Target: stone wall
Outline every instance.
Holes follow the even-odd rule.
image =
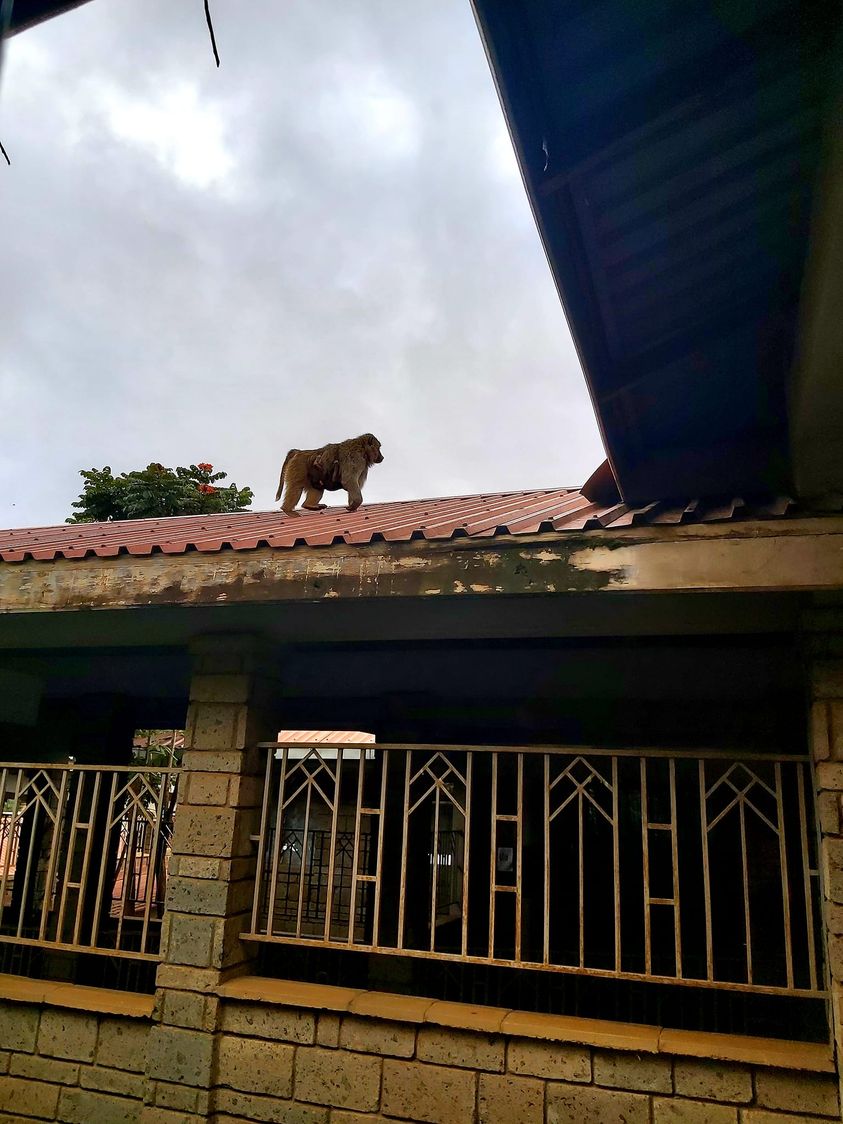
[[[143,1104],[146,1045],[151,1023],[149,1019],[23,1002],[0,1002],[0,1121],[57,1120],[73,1124],[127,1124],[138,1119]]]
[[[811,666],[811,750],[815,765],[816,800],[820,832],[819,861],[823,894],[823,913],[826,930],[826,957],[832,995],[832,1015],[838,1050],[843,1047],[843,637],[837,632],[816,631],[808,637],[813,658]],[[813,626],[822,625],[824,614],[815,613],[811,622]],[[837,623],[843,626],[843,613],[835,612]]]
[[[181,1124],[197,1117],[221,1124],[282,1121],[286,1124],[362,1124],[383,1121],[441,1124],[812,1124],[840,1119],[836,1080],[825,1048],[583,1020],[555,1020],[559,1027],[586,1041],[551,1041],[553,1019],[492,1009],[249,978],[229,986],[228,992],[297,988],[311,1007],[222,996],[212,1033],[184,1029],[171,1045],[171,1069],[180,1071],[181,1080],[165,1084],[149,1075],[157,1040],[149,1036],[150,1018],[59,1008],[48,1003],[0,1002],[0,1123],[44,1120],[80,1124]],[[739,1061],[692,1056],[707,1050],[766,1061]],[[508,1016],[523,1033],[495,1031]],[[206,1070],[212,1077],[203,1091],[196,1081]]]
[[[217,1058],[215,1105],[218,1124],[281,1120],[295,1124],[361,1124],[390,1120],[452,1124],[598,1124],[786,1124],[840,1118],[835,1075],[801,1072],[777,1066],[742,1064],[642,1050],[601,1048],[434,1025],[250,1003],[227,1003],[222,1006]],[[483,1010],[465,1009],[468,1019],[482,1022]],[[625,1029],[621,1023],[614,1031],[620,1040]]]

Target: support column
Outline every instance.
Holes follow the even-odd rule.
[[[250,837],[258,831],[264,763],[256,743],[276,739],[278,727],[278,660],[272,650],[255,637],[213,635],[193,644],[194,661],[183,764],[162,936],[162,962],[157,973],[156,1025],[150,1035],[146,1066],[146,1104],[142,1124],[205,1120],[209,1111],[214,1065],[214,1033],[217,1021],[217,986],[226,979],[248,971],[252,951],[239,937],[250,920],[257,854]]]
[[[806,618],[806,644],[810,689],[810,747],[813,760],[819,832],[819,865],[821,882],[826,956],[831,995],[831,1020],[840,1076],[843,1053],[843,610],[836,608],[812,611]]]

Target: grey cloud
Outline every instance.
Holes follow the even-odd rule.
[[[425,6],[356,0],[279,4],[266,0],[213,0],[212,9],[223,66],[214,68],[201,7],[162,0],[96,0],[8,43],[0,104],[0,131],[14,163],[0,169],[3,222],[0,383],[3,524],[60,521],[79,489],[78,468],[108,463],[121,471],[155,459],[169,464],[208,459],[256,490],[256,507],[271,507],[280,460],[289,446],[333,440],[372,428],[382,439],[388,460],[369,477],[368,501],[579,483],[603,456],[586,390],[520,182],[506,162],[500,111],[467,0],[433,0]],[[179,112],[196,97],[181,133]]]

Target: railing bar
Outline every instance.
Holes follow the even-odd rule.
[[[813,899],[809,861],[809,854],[804,766],[799,766],[797,770],[797,777],[799,808],[803,879],[809,961],[809,978],[812,989],[817,987],[817,970]]]
[[[16,781],[14,800],[11,814],[8,818],[8,831],[2,877],[0,881],[0,921],[2,921],[5,906],[8,878],[14,844],[15,833],[17,826],[17,813],[20,797],[20,790],[22,778],[22,771],[18,768]],[[4,766],[2,774],[2,797],[4,804],[7,780],[8,768]]]
[[[523,823],[523,785],[524,755],[520,752],[517,756],[518,769],[517,778],[517,811],[516,828],[517,833],[516,846],[516,897],[515,910],[516,920],[515,943],[515,960],[520,962],[522,949],[522,914],[523,910],[522,881]]]
[[[741,844],[741,865],[744,901],[745,942],[746,954],[747,982],[753,982],[751,917],[750,908],[747,851],[745,803],[741,801],[739,811],[740,838]]]
[[[498,756],[492,757],[491,784],[491,842],[490,849],[489,902],[488,955],[489,959],[493,959],[495,950],[496,896],[496,865],[497,843],[497,814]]]
[[[30,877],[35,841],[38,831],[38,826],[42,809],[41,801],[37,797],[32,805],[33,811],[33,816],[23,882],[23,890],[19,898],[20,908],[16,930],[18,938],[22,937],[24,919],[30,892]],[[17,867],[14,880],[17,882]]]
[[[612,757],[612,820],[613,842],[613,873],[614,911],[615,969],[620,971],[621,961],[621,940],[622,930],[620,880],[620,860],[619,837],[620,832],[619,799],[618,758]]]
[[[334,894],[334,881],[336,865],[336,847],[343,760],[343,750],[340,746],[337,751],[337,755],[335,763],[335,778],[332,809],[332,817],[329,858],[328,883],[326,890],[326,903],[325,910],[326,916],[324,929],[326,937],[330,937]]]
[[[469,882],[471,825],[472,778],[473,768],[473,752],[469,748],[466,752],[466,789],[464,823],[463,856],[463,866],[461,920],[461,951],[463,956],[467,955],[468,943]]]
[[[96,946],[106,871],[106,865],[104,856],[108,848],[108,838],[111,829],[106,826],[106,835],[103,858],[101,857],[99,867],[99,874],[96,899],[92,918],[90,944],[92,947]],[[111,822],[118,775],[116,771],[112,770],[111,787],[107,807],[107,815],[104,819],[107,826]]]
[[[435,944],[437,904],[439,876],[439,835],[440,813],[440,789],[436,786],[434,798],[434,815],[431,886],[429,948],[431,952],[435,952]]]
[[[641,809],[642,827],[642,871],[644,936],[645,974],[650,975],[652,966],[650,896],[649,857],[649,840],[647,827],[648,815],[648,780],[646,759],[641,758],[640,765]]]
[[[382,866],[383,846],[386,816],[385,818],[387,783],[387,777],[390,759],[389,755],[384,755],[382,759],[380,800],[378,827],[378,839],[376,857],[375,888],[373,908],[374,912],[373,927],[373,941],[377,945],[380,929],[380,908],[382,881]]]
[[[362,805],[364,782],[364,772],[365,754],[361,752],[358,759],[358,769],[356,807],[350,893],[350,901],[347,936],[347,944],[353,944],[359,876],[359,856],[361,824],[364,811]]]
[[[79,809],[84,787],[85,775],[80,774],[77,782],[73,810],[71,820],[64,874],[62,880],[62,888],[59,905],[56,928],[56,939],[60,939],[63,932],[64,919],[66,908],[68,891],[71,887],[70,876],[76,844],[77,829],[81,826],[79,822]],[[77,902],[77,917],[80,910]]]
[[[319,765],[315,773],[309,776],[295,793],[285,801],[285,805],[289,805],[298,794],[306,787],[311,790],[315,790],[329,809],[333,805],[329,795],[322,789],[321,777],[317,781],[317,775],[327,767],[327,763],[319,756]]]
[[[354,944],[351,951],[387,955],[440,960],[524,969],[531,971],[549,971],[566,974],[674,985],[782,996],[788,995],[806,998],[827,999],[830,993],[826,991],[795,988],[791,989],[765,985],[726,981],[655,975],[649,976],[644,973],[616,972],[610,969],[588,968],[582,969],[575,965],[522,961],[515,966],[512,960],[475,955],[464,956],[439,952],[433,955],[424,949],[404,949],[382,946]],[[285,937],[243,933],[239,939],[247,941],[293,944],[305,947],[330,947],[348,951],[349,947],[344,941],[323,942],[319,940],[299,939],[293,936]]]
[[[77,910],[73,932],[73,943],[78,944],[80,940],[84,900],[87,889],[87,881],[93,837],[93,825],[95,821],[95,810],[98,805],[102,774],[98,771],[94,776],[93,790],[86,828],[86,837],[82,868],[78,885],[79,893],[77,900]]]
[[[56,812],[52,827],[52,836],[46,873],[39,929],[39,939],[45,940],[47,920],[52,908],[52,902],[54,886],[56,879],[56,869],[60,844],[66,815],[65,803],[67,792],[68,776],[66,771],[62,771],[57,798]]]
[[[305,813],[302,837],[302,853],[301,858],[296,927],[296,936],[301,938],[304,896],[305,879],[309,874],[311,865],[308,858],[308,852],[310,824],[310,818],[313,786],[308,784],[305,805]]]
[[[577,800],[578,820],[578,896],[579,918],[579,965],[581,969],[585,967],[585,946],[584,869],[585,865],[584,852],[584,829],[583,816],[584,806],[583,791],[580,787]]]
[[[267,750],[263,793],[262,797],[261,816],[258,840],[258,846],[251,923],[251,931],[255,932],[257,928],[258,916],[263,879],[263,870],[267,831],[268,808],[271,794],[271,770],[273,758],[273,754]],[[270,906],[268,914],[272,911]]]
[[[408,809],[408,816],[410,816],[427,800],[430,795],[439,789],[438,782],[432,782],[429,786]],[[411,786],[419,779],[417,774],[417,776],[410,779]]]
[[[608,756],[659,757],[696,760],[701,759],[721,760],[733,762],[737,759],[748,761],[810,762],[810,755],[804,754],[746,752],[739,746],[731,750],[702,748],[690,750],[641,747],[608,748],[596,746],[520,745],[470,745],[472,752],[495,754],[518,752],[522,753],[567,755],[577,757]],[[462,752],[469,748],[463,744],[415,743],[331,743],[329,748],[362,749],[380,752],[415,750],[443,754]],[[285,742],[261,742],[258,746],[279,749],[285,747],[301,750],[326,748],[325,743]],[[24,763],[19,767],[32,768],[32,763]],[[77,764],[74,768],[86,768]]]
[[[267,905],[267,932],[270,936],[273,930],[277,889],[278,871],[283,830],[284,812],[284,796],[287,777],[288,755],[288,748],[284,746],[279,779],[276,814],[275,833],[273,844],[272,865],[270,879],[270,890]]]
[[[4,868],[9,864],[12,848],[14,812],[7,815],[5,811],[6,789],[8,769],[4,766],[0,766],[0,845],[3,849],[0,853],[5,853],[6,859],[4,863]],[[6,876],[4,872],[0,879],[0,923],[2,923],[3,904],[5,899],[5,888]]]
[[[544,861],[543,944],[543,963],[548,964],[550,960],[550,865],[551,861],[550,844],[550,755],[545,753],[543,765],[544,781],[543,806]]]
[[[402,845],[399,890],[399,911],[398,948],[403,950],[405,937],[405,923],[407,863],[409,812],[410,779],[412,763],[412,750],[407,750],[405,757],[405,772],[404,797],[402,815]]]
[[[28,938],[9,935],[0,935],[0,942],[48,949],[114,957],[137,960],[156,962],[161,960],[160,954],[142,953],[127,950],[111,948],[103,948],[91,945],[77,944],[65,942],[41,941],[35,938]],[[243,938],[252,936],[243,934]]]
[[[125,837],[124,857],[125,861],[125,870],[115,942],[116,949],[122,948],[122,939],[130,885],[130,859],[131,861],[131,878],[134,883],[135,871],[134,867],[138,818],[138,810],[136,799],[132,799],[129,817],[129,827]],[[101,861],[105,865],[109,848],[108,834],[116,829],[118,833],[118,856],[125,812],[111,827],[107,834]],[[133,790],[128,787],[127,795]]]
[[[713,830],[736,806],[742,805],[746,802],[745,798],[748,791],[754,786],[750,783],[745,789],[737,794],[726,807],[722,809],[713,820],[709,823],[709,831]],[[757,806],[753,805],[753,809],[758,817],[774,832],[776,832],[776,827],[760,810]]]
[[[144,912],[141,933],[141,951],[146,951],[148,938],[151,910],[153,885],[154,881],[153,875],[157,868],[158,849],[160,844],[164,801],[166,792],[165,780],[162,776],[159,781],[158,797],[156,803],[155,816],[146,868],[146,884],[144,898]],[[141,866],[143,858],[141,851]]]
[[[790,893],[787,848],[785,826],[781,767],[781,763],[776,763],[774,768],[780,854],[781,880],[787,980],[788,986],[792,987],[794,983],[794,974],[790,906]]]
[[[699,760],[698,765],[700,816],[701,839],[703,866],[705,920],[706,932],[706,953],[707,979],[712,982],[713,976],[712,913],[710,879],[707,814],[705,772],[705,761]]]
[[[65,772],[70,773],[89,771],[93,772],[114,773],[126,772],[129,766],[118,765],[80,764],[58,764],[54,762],[2,762],[2,768],[36,772],[41,771]],[[178,774],[185,771],[183,767],[149,766],[130,767],[133,773],[146,774],[152,774],[165,773]]]
[[[671,819],[670,823],[673,878],[674,928],[675,964],[676,975],[680,978],[683,974],[682,951],[680,879],[678,840],[678,820],[675,761],[671,759],[669,763],[669,774]]]

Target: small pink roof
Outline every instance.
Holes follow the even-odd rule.
[[[278,730],[277,741],[281,743],[304,743],[308,745],[325,743],[330,744],[370,744],[375,742],[375,735],[359,731],[311,730]]]
[[[668,501],[633,507],[620,503],[608,506],[590,502],[577,489],[559,488],[538,490],[368,504],[351,513],[344,507],[330,507],[318,513],[303,512],[289,516],[280,511],[253,512],[13,529],[0,531],[0,560],[13,563],[29,560],[78,559],[93,556],[108,558],[120,555],[181,554],[191,551],[253,550],[259,547],[286,549],[337,544],[360,545],[376,542],[399,543],[415,539],[442,540],[599,529],[618,529],[633,526],[779,518],[799,511],[789,496],[752,501],[738,497],[709,500]]]

